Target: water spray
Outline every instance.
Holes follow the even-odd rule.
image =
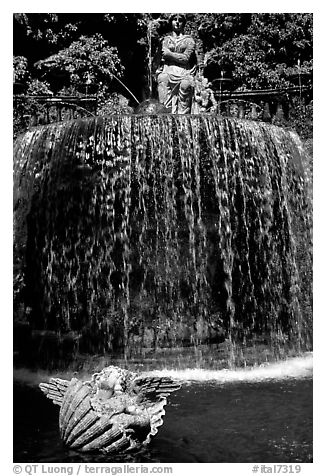
[[[117,80],[129,93],[135,100],[138,103],[136,104],[140,104],[140,102],[130,90],[118,77],[111,72],[111,76]]]

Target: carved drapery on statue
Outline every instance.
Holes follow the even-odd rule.
[[[158,82],[158,89],[159,101],[172,111],[173,114],[186,114],[191,112],[192,101],[195,83],[194,76],[196,72],[196,65],[195,42],[193,38],[189,35],[181,35],[177,37],[168,35],[163,39],[162,46],[164,65],[159,72],[157,80]]]

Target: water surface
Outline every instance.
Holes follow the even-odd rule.
[[[170,403],[166,408],[165,423],[147,449],[134,455],[109,457],[101,455],[83,455],[65,448],[60,441],[58,427],[58,418],[59,408],[45,398],[37,386],[19,382],[14,384],[14,462],[125,462],[159,462],[164,463],[183,462],[209,462],[213,463],[240,462],[312,462],[312,357],[308,356],[250,370],[218,371],[192,370],[174,371],[159,371],[183,380],[183,387],[170,397]]]

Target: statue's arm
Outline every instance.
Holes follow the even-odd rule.
[[[195,50],[195,42],[192,38],[188,38],[184,41],[186,42],[186,47],[183,53],[178,53],[168,50],[163,53],[163,57],[166,59],[171,59],[177,62],[181,65],[187,65],[189,62],[191,57]],[[164,41],[163,43],[163,49],[164,47]]]

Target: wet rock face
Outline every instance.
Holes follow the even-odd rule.
[[[54,124],[34,129],[19,138],[15,146],[15,268],[22,283],[20,298],[24,309],[30,308],[28,319],[34,330],[47,330],[63,336],[70,333],[79,352],[109,351],[125,348],[163,347],[216,341],[229,336],[245,340],[255,333],[273,336],[291,335],[304,342],[311,325],[311,209],[302,161],[303,150],[298,137],[280,128],[265,124],[206,115],[139,114],[101,117]],[[160,108],[161,104],[146,102],[148,108]]]
[[[158,101],[156,100],[151,99],[147,99],[138,105],[135,109],[134,113],[137,114],[147,114],[151,115],[168,113],[169,111],[165,106]]]

